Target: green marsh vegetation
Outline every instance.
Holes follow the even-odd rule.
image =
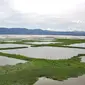
[[[50,42],[54,42],[56,43],[44,44],[36,44],[26,43],[29,42],[49,42],[47,41],[34,40],[30,40],[24,39],[26,40],[20,39],[19,40],[17,39],[16,38],[14,42],[6,42],[5,40],[0,42],[0,44],[20,44],[24,45],[22,44],[27,45],[31,45],[31,47],[35,47],[46,46],[58,47],[62,47],[73,48],[85,49],[85,47],[79,47],[67,46],[71,44],[81,43],[85,43],[85,39],[60,39],[58,38],[53,40]],[[55,42],[60,42],[58,43]]]
[[[32,59],[33,58],[29,58],[27,57],[22,55],[12,54],[0,52],[0,56],[5,56],[10,58],[14,58],[23,60],[27,60],[27,61]]]
[[[2,56],[6,56],[9,57],[16,58],[24,60],[25,60],[29,61],[23,64],[19,64],[12,66],[0,66],[0,85],[32,85],[39,79],[37,78],[44,77],[56,80],[62,81],[67,79],[70,78],[81,76],[84,74],[85,74],[85,63],[83,62],[81,62],[81,58],[79,57],[84,56],[85,56],[85,54],[79,54],[76,56],[71,57],[73,58],[67,59],[53,60],[41,59],[26,57],[27,56],[13,54],[3,53],[0,52],[1,57]]]
[[[85,43],[85,39],[56,39],[52,42],[56,42],[55,43],[49,44],[36,44],[38,45],[35,44],[31,46],[34,47],[47,46],[57,47],[61,47],[74,48],[85,49],[85,47],[79,47],[67,46],[71,44],[75,44],[78,43],[76,44],[81,43]],[[57,42],[61,42],[60,43],[56,43]]]

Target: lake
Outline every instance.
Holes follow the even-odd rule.
[[[77,43],[79,44],[73,44],[67,46],[78,47],[85,47],[85,43]]]
[[[0,44],[0,48],[4,48],[15,47],[19,47],[28,46],[28,45],[16,44]]]
[[[85,85],[85,75],[81,76],[77,77],[79,78],[69,78],[68,80],[60,81],[54,80],[47,78],[44,77],[40,78],[39,79],[34,85]]]
[[[82,56],[81,58],[81,62],[85,62],[85,56]]]
[[[85,49],[81,49],[71,48],[57,47],[30,47],[28,48],[18,49],[4,50],[0,50],[0,52],[4,52],[12,54],[17,54],[24,55],[28,57],[37,58],[51,59],[66,59],[70,58],[79,54],[84,54],[85,53]]]
[[[26,61],[18,59],[10,58],[2,56],[0,56],[0,66],[9,65],[14,65],[20,63],[25,63]]]
[[[24,43],[33,44],[52,44],[59,43],[63,43],[61,42],[26,42]]]
[[[31,39],[29,40],[39,38],[40,39],[41,38],[45,38],[46,41],[47,39],[50,40],[48,39],[53,40],[53,38],[66,38],[70,39],[68,38],[73,39],[85,39],[85,36],[78,36],[66,35],[0,35],[0,38],[3,39],[11,38],[15,39],[15,38],[20,39],[24,38],[22,39]]]

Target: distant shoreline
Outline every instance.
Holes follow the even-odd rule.
[[[79,36],[67,35],[23,35],[17,34],[19,35],[11,34],[3,34],[1,35],[0,33],[0,38],[66,38],[79,39],[85,39],[85,36]]]

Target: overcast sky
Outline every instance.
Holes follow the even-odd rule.
[[[60,31],[75,31],[73,30],[78,31],[85,31],[85,0],[0,0],[0,27],[19,27],[31,29],[37,29],[41,28],[40,29]]]

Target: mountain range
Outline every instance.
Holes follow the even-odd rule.
[[[81,36],[85,36],[85,31],[51,31],[47,30],[35,29],[19,28],[0,28],[0,34],[14,34],[27,35],[68,35]]]

